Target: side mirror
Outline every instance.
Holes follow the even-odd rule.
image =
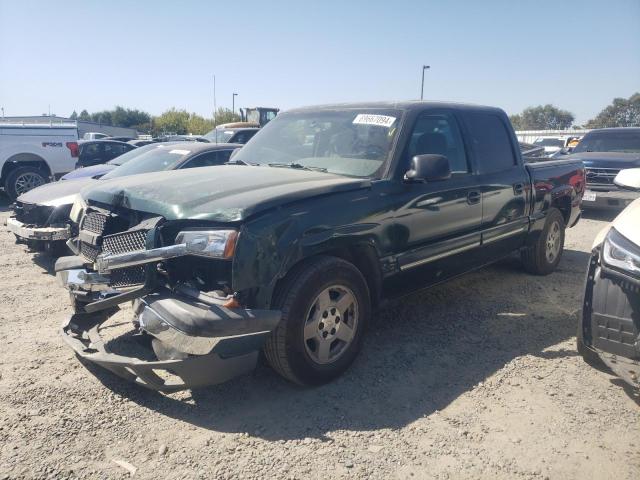
[[[405,174],[405,179],[413,181],[425,181],[429,182],[449,179],[451,175],[450,163],[447,157],[439,154],[424,154],[414,156],[411,160],[410,168]]]
[[[630,169],[624,169],[619,172],[614,179],[614,184],[624,189],[629,190],[640,191],[640,168],[632,168]]]
[[[229,159],[230,161],[241,149],[241,147],[239,147],[235,149],[231,152]]]

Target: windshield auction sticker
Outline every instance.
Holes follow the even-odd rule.
[[[396,117],[382,115],[372,114],[358,114],[355,118],[352,123],[355,124],[373,125],[380,126],[388,128],[392,126],[396,119]]]
[[[170,154],[174,154],[185,155],[191,153],[190,150],[186,150],[174,149],[169,151]]]

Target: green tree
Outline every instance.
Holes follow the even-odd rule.
[[[76,111],[74,110],[70,116],[69,118],[72,120],[76,120],[78,119],[78,115]]]
[[[107,125],[112,125],[112,112],[107,110],[103,110],[105,111],[95,112],[91,114],[91,120],[94,122]]]
[[[213,120],[205,118],[194,113],[189,113],[183,109],[172,108],[159,116],[153,118],[153,126],[151,129],[155,135],[172,133],[182,135],[189,134],[198,135],[202,135],[213,129]]]
[[[227,123],[238,122],[242,120],[239,115],[233,112],[227,108],[219,107],[215,113],[214,123],[216,126]]]
[[[145,124],[148,124],[150,120],[150,116],[148,113],[135,109],[126,109],[120,106],[116,106],[114,110],[110,112],[113,126],[130,127],[134,127]]]
[[[189,118],[187,128],[189,133],[196,135],[202,135],[208,132],[214,128],[213,121],[210,119],[206,119],[194,113],[192,113]]]
[[[91,117],[89,113],[88,113],[86,109],[83,109],[78,117],[79,120],[87,121],[91,121]]]
[[[570,112],[560,109],[550,104],[542,106],[528,107],[519,114],[510,116],[511,122],[515,130],[560,130],[569,128],[573,124],[574,116]]]
[[[623,127],[640,127],[640,92],[631,95],[628,99],[620,98],[614,98],[612,104],[603,109],[597,116],[585,124],[586,128],[600,128]]]
[[[183,135],[188,133],[188,127],[190,115],[185,109],[179,110],[172,108],[166,111],[159,116],[154,118],[154,127],[153,129],[155,134],[176,134]]]

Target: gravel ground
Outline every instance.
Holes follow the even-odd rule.
[[[62,343],[57,329],[70,310],[66,294],[51,274],[52,260],[14,244],[10,234],[0,230],[0,293],[0,478],[127,478],[135,472],[137,478],[470,478],[539,479],[640,478],[640,410],[637,397],[616,378],[587,366],[575,352],[576,315],[580,306],[584,272],[591,240],[609,218],[604,215],[583,219],[577,227],[568,231],[565,254],[557,272],[546,278],[524,275],[516,259],[509,259],[449,283],[395,302],[375,315],[363,352],[348,373],[330,385],[308,390],[291,385],[263,365],[253,374],[216,387],[165,395],[141,389],[97,368],[86,369]],[[6,201],[1,208],[0,221],[7,216]]]

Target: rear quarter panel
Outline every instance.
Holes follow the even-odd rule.
[[[566,226],[573,226],[579,217],[582,199],[585,189],[586,180],[584,166],[582,161],[562,160],[527,163],[526,167],[530,174],[533,188],[532,215],[534,219],[543,218],[548,210],[553,207],[558,209],[564,214]]]

